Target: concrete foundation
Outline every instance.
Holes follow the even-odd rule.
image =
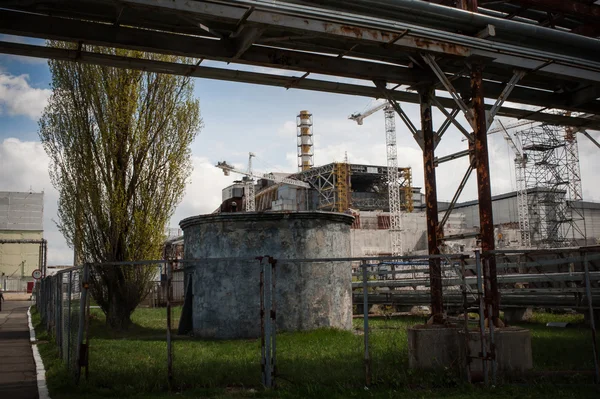
[[[453,366],[457,364],[464,364],[464,341],[461,342],[459,336],[457,328],[450,328],[445,326],[429,325],[417,325],[407,330],[408,340],[409,367],[416,369],[435,369]]]
[[[531,336],[529,330],[517,327],[506,327],[494,330],[495,352],[497,365],[498,375],[503,376],[520,375],[533,368],[532,357]],[[470,356],[478,356],[481,351],[481,337],[479,331],[473,331],[469,333],[469,340],[468,344]],[[483,371],[483,364],[481,359],[472,359],[470,365],[471,375],[482,375]],[[486,350],[490,351],[490,339],[489,330],[486,333]],[[463,346],[464,344],[464,331],[459,332]],[[489,362],[487,367],[491,367]]]
[[[433,369],[447,367],[465,369],[467,359],[466,342],[463,329],[458,327],[432,326],[414,326],[408,330],[409,366],[416,369]],[[508,327],[495,330],[494,336],[495,340],[497,368],[499,376],[519,375],[533,367],[532,362],[531,337],[529,330],[515,327]],[[470,331],[468,343],[469,357],[479,357],[481,352],[480,331]],[[472,376],[482,375],[483,369],[482,361],[478,359],[471,359],[470,369]],[[486,334],[487,349],[489,352],[489,330]]]
[[[291,263],[285,259],[328,258],[350,257],[350,228],[353,218],[343,214],[320,212],[298,212],[290,213],[266,212],[262,213],[237,213],[205,215],[185,219],[179,224],[184,232],[185,251],[184,259],[226,258],[242,257],[252,259],[244,262],[211,260],[191,264],[189,275],[193,284],[192,320],[194,336],[219,339],[252,338],[260,336],[260,298],[259,293],[260,267],[254,256],[269,255],[279,260],[276,267],[276,305],[277,329],[285,331],[307,330],[324,327],[352,329],[351,265],[347,262]]]
[[[504,310],[504,319],[508,324],[512,324],[525,321],[529,321],[533,317],[533,313],[532,308],[508,308]]]

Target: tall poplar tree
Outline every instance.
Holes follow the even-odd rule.
[[[131,313],[148,293],[155,268],[138,266],[96,266],[104,262],[134,261],[160,258],[167,224],[184,193],[185,183],[191,171],[190,146],[201,127],[199,103],[193,96],[193,81],[187,77],[63,61],[49,61],[53,93],[40,121],[40,137],[51,161],[50,173],[53,184],[59,192],[58,227],[78,257],[78,262],[92,262],[91,294],[106,315],[107,324],[114,329],[127,328],[131,323]],[[187,58],[83,45],[87,51],[172,62],[193,63]],[[77,48],[72,43],[50,42],[52,47]]]

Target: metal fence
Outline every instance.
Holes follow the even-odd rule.
[[[60,356],[74,376],[79,379],[80,363],[85,359],[79,359],[82,352],[82,341],[85,325],[86,302],[85,287],[86,276],[89,271],[89,265],[62,270],[52,276],[45,277],[38,283],[35,297],[36,305],[41,317],[42,323],[57,344]]]
[[[108,270],[115,267],[126,267],[130,270],[153,268],[156,277],[148,289],[168,311],[165,323],[166,357],[166,380],[172,388],[177,374],[173,364],[175,321],[171,315],[174,302],[183,303],[182,318],[179,324],[179,333],[195,333],[197,326],[183,323],[186,314],[191,319],[191,292],[194,281],[217,281],[219,275],[206,275],[206,265],[223,265],[223,276],[233,276],[244,281],[236,288],[259,294],[260,306],[255,313],[239,317],[217,307],[203,309],[224,324],[245,322],[248,330],[259,331],[261,344],[259,357],[263,386],[274,387],[281,367],[278,357],[277,337],[279,320],[287,318],[285,302],[275,294],[294,268],[303,274],[306,265],[320,265],[325,270],[345,270],[352,275],[352,303],[362,308],[364,341],[361,348],[353,348],[363,353],[364,382],[368,386],[372,381],[374,357],[386,355],[379,349],[373,349],[371,341],[372,334],[370,324],[372,316],[369,311],[373,303],[397,305],[411,305],[428,304],[430,295],[429,262],[434,259],[441,265],[443,294],[447,311],[461,313],[461,319],[453,318],[453,324],[464,327],[465,349],[469,348],[470,331],[478,331],[481,347],[477,354],[465,353],[464,375],[469,379],[474,362],[478,362],[486,383],[496,381],[496,365],[493,322],[485,325],[486,314],[491,314],[490,298],[485,298],[485,285],[489,283],[486,265],[477,250],[472,256],[456,255],[314,259],[277,259],[273,257],[199,259],[172,261],[117,262],[69,269],[42,280],[36,298],[45,325],[54,335],[63,359],[78,379],[81,367],[87,366],[87,344],[83,340],[89,311],[86,305],[86,288],[89,274],[101,269]],[[559,261],[551,258],[535,259],[535,254],[505,253],[497,253],[500,287],[514,306],[532,305],[532,292],[557,307],[570,303],[563,298],[565,294],[577,296],[580,310],[588,310],[594,336],[594,298],[599,291],[600,273],[590,270],[590,263],[600,259],[599,253],[571,255]],[[195,286],[194,301],[201,301],[201,294]],[[597,353],[595,345],[592,350],[598,375]],[[469,320],[468,313],[478,313],[478,320]],[[213,298],[215,291],[204,293]],[[539,273],[534,276],[531,269],[536,269]],[[535,289],[526,284],[537,284]]]

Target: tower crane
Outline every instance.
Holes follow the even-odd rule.
[[[396,131],[395,124],[395,112],[391,105],[387,101],[373,107],[362,113],[354,113],[348,118],[355,121],[361,126],[364,119],[380,110],[384,109],[385,121],[387,157],[387,168],[388,190],[390,217],[390,232],[393,256],[399,256],[403,254],[401,231],[402,232],[401,206],[400,187],[400,178],[397,159]]]
[[[232,172],[246,176],[249,179],[245,179],[246,185],[246,203],[245,210],[248,212],[255,211],[255,201],[254,178],[267,180],[303,188],[311,188],[308,183],[293,179],[284,177],[278,177],[270,173],[259,175],[253,173],[252,166],[252,159],[256,154],[249,152],[248,171],[239,170],[230,165],[225,161],[217,163],[216,167],[222,169],[225,176],[229,176]]]
[[[499,120],[497,120],[499,125],[497,129],[502,133],[505,139],[515,154],[515,168],[517,191],[517,203],[519,223],[520,239],[520,245],[526,248],[531,247],[531,238],[529,218],[529,208],[527,194],[527,188],[525,172],[527,161],[527,155],[521,151],[514,141],[503,123]]]

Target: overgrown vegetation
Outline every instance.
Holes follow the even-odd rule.
[[[123,262],[161,258],[165,227],[184,193],[186,181],[191,172],[191,145],[201,126],[199,103],[193,96],[193,80],[188,76],[178,76],[51,59],[48,65],[52,76],[52,95],[39,122],[39,136],[50,159],[50,175],[53,184],[60,194],[58,203],[59,229],[75,252],[77,263]],[[148,267],[92,267],[90,290],[96,302],[107,315],[106,321],[112,329],[125,329],[131,324],[130,315],[147,294],[155,269]],[[97,53],[162,61],[190,63],[189,58],[55,41],[50,41],[50,46]]]
[[[278,380],[279,387],[275,392],[264,391],[260,385],[260,340],[202,341],[179,336],[174,344],[174,371],[177,390],[167,393],[165,327],[166,313],[164,309],[137,309],[132,316],[134,327],[124,333],[106,329],[103,312],[95,310],[91,321],[90,364],[89,379],[75,387],[61,362],[55,360],[56,352],[54,343],[43,343],[39,346],[47,368],[48,383],[52,399],[117,397],[148,398],[176,397],[183,398],[212,397],[275,397],[290,398],[313,397],[346,397],[474,398],[483,395],[492,398],[534,398],[538,397],[569,398],[597,397],[600,393],[596,388],[576,384],[592,382],[589,376],[571,376],[561,382],[574,384],[567,386],[547,385],[557,380],[541,379],[528,381],[529,386],[507,386],[491,389],[466,385],[459,376],[458,370],[445,370],[435,373],[414,372],[408,368],[406,327],[423,322],[424,318],[412,317],[372,320],[371,346],[373,374],[373,385],[368,389],[364,388],[362,319],[355,320],[355,332],[322,329],[311,332],[278,334],[277,348]],[[591,345],[589,330],[584,328],[554,329],[545,327],[546,320],[561,320],[561,315],[539,315],[526,327],[532,330],[534,362],[536,370],[589,370],[593,367],[590,349]],[[39,318],[34,315],[40,339],[47,339],[39,329]],[[174,312],[176,321],[180,310],[176,308]]]

